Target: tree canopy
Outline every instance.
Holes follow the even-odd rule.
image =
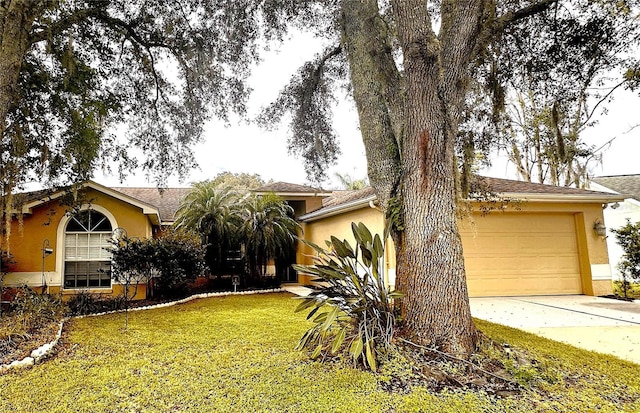
[[[597,147],[587,145],[582,136],[585,129],[595,124],[598,116],[606,112],[606,106],[619,88],[632,86],[631,79],[624,74],[634,63],[634,58],[640,44],[640,28],[637,5],[626,2],[597,2],[583,1],[556,5],[552,13],[543,13],[519,22],[504,33],[495,46],[483,81],[487,87],[500,89],[492,91],[505,107],[497,132],[504,141],[503,146],[522,179],[558,185],[584,187],[589,177],[589,168],[597,158]]]
[[[573,182],[583,152],[577,133],[588,124],[593,108],[587,109],[587,97],[606,70],[623,70],[624,49],[636,42],[638,7],[636,1],[604,2],[596,0],[508,0],[422,1],[416,0],[322,2],[323,6],[335,9],[334,19],[327,23],[327,47],[314,60],[301,67],[277,100],[265,109],[259,120],[265,123],[280,122],[290,113],[290,150],[300,153],[307,163],[309,175],[321,174],[337,154],[328,106],[343,85],[355,101],[367,157],[369,180],[387,217],[393,217],[391,234],[396,248],[397,288],[402,294],[403,331],[420,342],[463,355],[473,351],[476,336],[469,310],[464,264],[456,219],[457,200],[471,191],[469,175],[480,153],[505,144],[509,131],[516,140],[515,119],[506,117],[507,102],[521,94],[528,98],[523,105],[551,138],[542,164],[558,183],[562,172]],[[543,125],[540,117],[546,116],[548,121]]]
[[[355,103],[367,158],[369,180],[387,217],[393,217],[391,231],[396,250],[398,290],[402,291],[403,332],[420,343],[467,357],[474,350],[477,336],[470,313],[461,244],[456,219],[457,200],[468,190],[462,183],[471,168],[465,163],[476,158],[475,151],[493,145],[492,133],[470,133],[469,119],[481,121],[488,115],[493,124],[502,117],[507,82],[520,82],[520,91],[545,91],[534,96],[551,115],[551,136],[574,139],[563,123],[586,120],[570,112],[583,104],[584,87],[592,77],[585,56],[600,56],[600,47],[619,34],[610,31],[611,11],[630,17],[637,27],[637,0],[606,1],[596,0],[261,0],[208,0],[148,3],[143,1],[78,1],[72,2],[12,0],[0,4],[0,132],[3,158],[0,173],[3,195],[33,177],[50,181],[84,178],[103,160],[115,158],[131,164],[127,145],[138,147],[145,155],[142,165],[161,184],[169,172],[185,172],[193,163],[190,146],[201,137],[203,121],[214,115],[224,120],[231,111],[244,112],[247,70],[258,57],[258,41],[280,39],[291,29],[310,30],[325,40],[325,50],[298,70],[275,103],[266,108],[259,121],[268,126],[290,117],[289,149],[303,157],[310,177],[318,180],[339,152],[329,110],[338,90],[347,90]],[[125,145],[108,133],[110,125],[129,124]],[[606,47],[597,62],[602,68],[618,49]],[[636,80],[637,64],[632,63],[625,74],[630,81]],[[560,97],[550,93],[557,82],[563,82]],[[566,146],[560,161],[571,162]],[[621,31],[622,39],[631,39],[634,33]],[[564,60],[571,63],[558,69],[553,65]]]

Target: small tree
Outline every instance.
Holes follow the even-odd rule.
[[[125,304],[125,327],[128,327],[128,311],[131,301],[135,298],[139,284],[147,284],[147,293],[153,296],[155,291],[165,296],[172,295],[172,290],[193,280],[202,273],[204,266],[204,250],[197,238],[181,231],[167,231],[158,238],[141,240],[125,237],[118,241],[113,242],[114,246],[109,249],[112,254],[112,275],[114,280],[122,285]]]
[[[622,290],[625,298],[628,298],[628,293],[630,289],[632,280],[636,281],[640,280],[640,222],[632,224],[628,218],[626,225],[618,229],[612,230],[616,237],[618,243],[624,251],[622,259],[617,266],[622,277]]]
[[[132,239],[125,236],[121,239],[112,241],[113,245],[109,250],[112,255],[112,261],[111,268],[113,280],[121,284],[122,288],[122,297],[124,301],[125,319],[125,328],[128,328],[128,311],[131,301],[136,297],[139,284],[149,284],[154,270],[153,259],[153,246],[149,239],[144,241],[136,239]]]
[[[237,207],[240,201],[239,194],[215,180],[195,183],[192,190],[181,203],[176,215],[175,229],[188,231],[199,236],[201,241],[206,247],[205,260],[212,274],[222,276],[225,268],[226,251],[236,244],[235,239],[237,233],[236,229],[239,224],[239,218],[237,214]]]
[[[153,263],[156,273],[153,287],[161,296],[175,295],[177,289],[179,289],[195,279],[203,273],[205,265],[204,260],[204,248],[197,237],[183,231],[169,230],[162,234],[159,238],[153,240],[149,240],[153,247]]]
[[[269,194],[262,196],[251,196],[243,201],[239,214],[241,221],[239,231],[249,269],[249,275],[253,278],[263,279],[269,259],[276,260],[293,249],[299,226],[293,217],[293,208],[275,195]]]

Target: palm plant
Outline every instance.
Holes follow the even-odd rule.
[[[281,255],[294,248],[297,232],[300,227],[293,217],[293,208],[273,194],[265,196],[252,196],[245,199],[241,215],[242,223],[240,230],[243,242],[251,276],[263,277],[269,260],[276,259]]]
[[[217,185],[210,180],[193,184],[193,190],[186,196],[176,214],[175,228],[189,231],[198,235],[207,249],[205,258],[207,263],[213,274],[221,275],[223,267],[225,253],[235,242],[238,224],[238,215],[236,209],[238,204],[239,194],[226,187]]]

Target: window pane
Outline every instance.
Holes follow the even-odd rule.
[[[76,275],[76,287],[80,288],[82,287],[86,287],[88,286],[87,279],[88,278],[87,275]]]
[[[112,227],[110,221],[101,213],[91,210],[81,212],[70,219],[67,225],[65,236],[65,269],[64,284],[65,288],[110,287],[111,283],[110,262],[110,253],[104,248],[111,247],[109,241],[112,235]]]
[[[110,222],[104,215],[100,214],[101,216],[100,218],[96,216],[92,222],[93,228],[90,229],[93,231],[108,232],[112,232],[112,227]],[[95,214],[99,214],[99,213],[96,212]]]
[[[73,232],[86,232],[88,229],[87,224],[88,226],[88,222],[82,217],[83,216],[77,215],[73,217],[72,217],[68,223],[66,229],[66,231]]]
[[[111,287],[110,268],[110,261],[83,261],[73,262],[65,262],[65,273],[64,284],[65,288],[107,287]]]
[[[66,234],[65,245],[65,259],[72,258],[78,257],[76,245],[77,247],[77,234]]]

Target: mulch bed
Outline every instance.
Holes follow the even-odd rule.
[[[394,375],[389,381],[381,383],[381,387],[386,391],[396,393],[409,393],[414,386],[426,387],[430,391],[437,393],[447,390],[468,390],[485,393],[500,398],[520,394],[523,389],[506,370],[504,365],[497,359],[484,358],[479,364],[477,361],[473,363],[453,357],[435,350],[406,343],[398,343],[399,349],[406,358],[411,360],[412,369],[411,373],[398,376]]]
[[[59,328],[59,321],[51,321],[20,335],[11,335],[0,340],[0,364],[8,364],[16,360],[21,360],[30,355],[32,351],[44,344],[48,343],[54,340]],[[11,322],[10,318],[2,321],[5,322]]]
[[[623,301],[632,302],[634,301],[634,298],[630,297],[624,297],[613,294],[609,294],[611,295],[604,295],[599,297],[603,298],[614,299]]]

